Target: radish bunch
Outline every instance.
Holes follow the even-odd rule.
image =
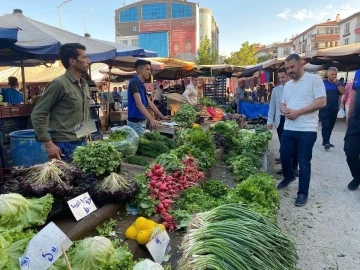
[[[193,157],[189,157],[182,160],[184,167],[183,171],[178,170],[174,171],[170,174],[167,174],[163,167],[159,164],[154,164],[146,175],[149,180],[148,188],[151,190],[151,198],[159,201],[158,205],[154,208],[155,213],[160,214],[164,220],[163,224],[167,230],[172,231],[176,229],[175,219],[168,213],[172,204],[175,202],[172,200],[179,196],[180,192],[188,188],[197,184],[204,177],[203,173],[199,171],[194,158]]]

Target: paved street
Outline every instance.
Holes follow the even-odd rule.
[[[321,145],[321,132],[318,132],[318,138],[313,150],[312,171],[309,200],[305,207],[299,208],[294,206],[297,189],[297,181],[292,183],[287,189],[279,191],[281,203],[281,207],[278,220],[281,227],[287,234],[295,238],[298,247],[299,263],[298,267],[302,270],[336,270],[360,270],[360,190],[351,192],[347,188],[347,184],[351,179],[351,175],[347,165],[345,155],[343,151],[343,140],[346,127],[344,121],[338,121],[330,141],[336,146],[327,153]],[[269,146],[271,154],[270,166],[273,172],[281,168],[273,163],[274,158],[278,156],[278,149],[279,145],[277,136],[275,131],[274,136]]]

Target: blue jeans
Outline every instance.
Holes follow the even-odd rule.
[[[78,146],[83,146],[87,145],[87,142],[85,141],[78,141],[76,142],[54,142],[55,145],[59,147],[61,151],[64,156],[62,157],[61,157],[64,161],[69,162],[73,161],[72,160],[72,157],[75,150]]]
[[[134,129],[137,134],[140,135],[144,134],[145,133],[146,125],[146,121],[140,122],[135,122],[127,121],[127,125],[133,129]]]
[[[298,131],[294,131],[284,130],[281,137],[280,156],[283,171],[284,179],[289,181],[295,177],[292,161],[292,157],[297,148],[298,153],[299,171],[299,181],[298,194],[305,194],[307,197],[309,188],[311,172],[311,168],[312,150],[315,142],[317,138],[317,132]]]

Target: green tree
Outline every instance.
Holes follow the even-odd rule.
[[[198,50],[197,51],[196,65],[212,65],[217,63],[218,59],[218,53],[217,52],[213,52],[211,47],[211,43],[208,37],[206,35],[204,41],[201,42]]]
[[[255,65],[257,62],[256,51],[255,44],[250,45],[249,42],[244,42],[241,46],[240,50],[235,52],[232,52],[230,56],[225,61],[225,63],[229,64],[242,66],[251,65]]]
[[[262,63],[263,62],[271,59],[271,55],[262,55],[264,56],[259,56],[257,59],[257,63]]]

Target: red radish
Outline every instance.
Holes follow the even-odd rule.
[[[156,182],[155,185],[156,188],[158,188],[162,185],[161,182]]]
[[[174,203],[173,202],[173,201],[169,199],[164,199],[163,201],[168,204]]]
[[[159,202],[161,203],[158,203],[158,208],[161,208],[159,209],[164,208],[163,203]]]
[[[169,208],[169,205],[163,202],[163,205],[166,210]]]
[[[154,175],[151,177],[151,181],[158,181],[158,177]]]
[[[154,187],[156,183],[156,181],[155,180],[151,180],[150,183],[151,186]]]
[[[155,166],[155,169],[160,169],[161,167],[161,165],[159,164],[155,164],[154,168]]]
[[[167,188],[168,187],[164,184],[161,184],[159,188],[161,191],[165,191]]]
[[[149,172],[145,175],[150,178],[154,175],[153,174],[152,172]]]
[[[164,174],[161,172],[161,169],[155,169],[153,173],[154,173],[155,176],[160,177]]]

